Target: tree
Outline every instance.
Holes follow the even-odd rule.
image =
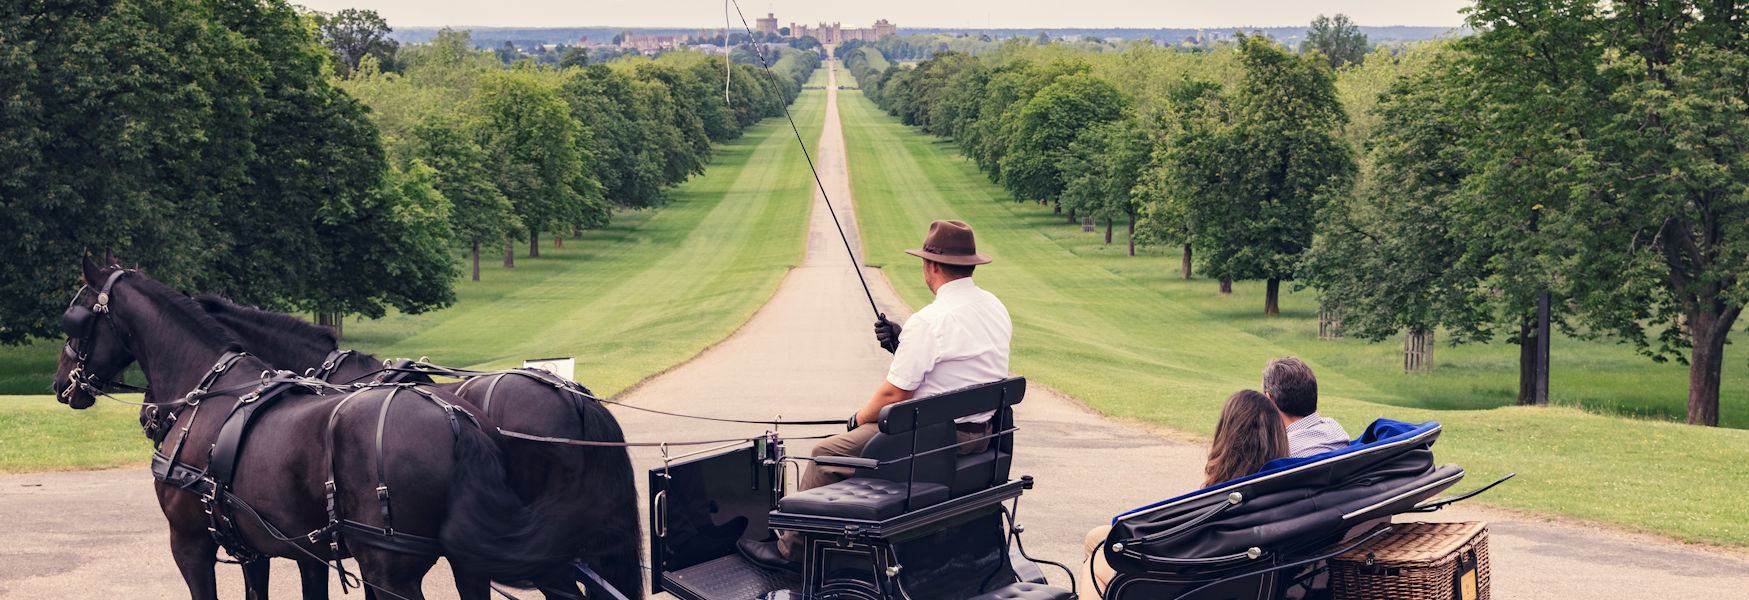
[[[326,52],[291,9],[284,4],[228,3],[214,13],[214,23],[250,38],[266,71],[260,81],[261,96],[251,103],[254,154],[245,171],[248,185],[231,192],[216,219],[234,241],[228,251],[216,255],[208,272],[220,280],[200,287],[223,290],[239,301],[265,306],[288,307],[332,315],[355,314],[380,317],[388,305],[411,314],[453,303],[454,262],[447,251],[447,208],[440,199],[409,197],[386,159],[378,130],[366,116],[367,108],[328,82]],[[444,223],[425,223],[420,219],[438,219]]]
[[[1193,243],[1200,248],[1210,271],[1225,280],[1257,278],[1266,279],[1265,314],[1278,314],[1280,281],[1292,277],[1301,253],[1311,244],[1318,212],[1331,190],[1344,190],[1351,183],[1356,167],[1351,151],[1336,132],[1347,121],[1328,68],[1314,59],[1287,54],[1257,36],[1240,36],[1241,61],[1245,69],[1245,80],[1233,97],[1230,111],[1213,95],[1191,104],[1180,139],[1172,141],[1173,152],[1165,163],[1169,214],[1189,225]]]
[[[1749,299],[1744,283],[1749,267],[1749,113],[1740,79],[1749,69],[1749,26],[1741,16],[1745,7],[1735,2],[1616,3],[1606,6],[1588,1],[1507,2],[1483,0],[1468,17],[1478,35],[1458,42],[1464,57],[1461,67],[1474,76],[1464,100],[1485,119],[1480,133],[1464,141],[1470,157],[1462,225],[1500,232],[1500,260],[1511,260],[1557,296],[1571,299],[1585,335],[1612,334],[1656,360],[1675,359],[1689,364],[1688,422],[1700,425],[1718,425],[1719,382],[1726,338]],[[1505,228],[1503,223],[1528,219],[1533,227]]]
[[[522,52],[517,48],[512,41],[506,40],[496,51],[496,55],[500,62],[506,65],[513,63],[524,56]]]
[[[490,74],[482,79],[469,111],[474,117],[474,136],[493,164],[495,182],[515,208],[515,213],[529,234],[529,257],[539,257],[539,233],[554,225],[573,225],[601,218],[607,207],[601,202],[599,184],[590,176],[579,148],[579,126],[558,94],[531,73],[511,71]]]
[[[1470,253],[1476,233],[1461,226],[1454,211],[1468,173],[1465,148],[1451,140],[1477,135],[1475,123],[1461,112],[1448,110],[1447,95],[1455,91],[1451,74],[1443,67],[1418,74],[1391,87],[1374,108],[1379,124],[1369,145],[1368,174],[1352,194],[1336,192],[1320,217],[1319,232],[1300,269],[1305,283],[1320,290],[1323,309],[1341,313],[1341,333],[1377,342],[1404,331],[1430,332],[1443,327],[1452,343],[1489,339],[1497,320],[1487,284],[1489,256]],[[1526,307],[1521,305],[1508,322],[1521,323]],[[1530,382],[1529,372],[1521,372],[1521,381]],[[1526,351],[1535,345],[1518,340]]]
[[[349,76],[358,69],[362,60],[367,56],[375,58],[379,65],[393,65],[398,42],[388,37],[392,30],[384,19],[374,11],[348,8],[340,11],[332,16],[319,17],[318,21],[323,43],[333,55],[337,68],[343,76]]]
[[[1333,18],[1320,15],[1312,22],[1301,50],[1319,52],[1333,70],[1349,64],[1359,64],[1365,59],[1369,48],[1367,36],[1359,31],[1358,27],[1344,14],[1339,13]]]
[[[416,166],[430,169],[430,185],[450,203],[450,224],[456,239],[469,245],[472,261],[472,280],[480,281],[480,247],[482,243],[503,238],[507,233],[521,227],[514,213],[514,207],[493,182],[489,155],[460,128],[435,115],[429,116],[414,129],[410,158],[400,167],[404,172],[418,173]]]
[[[559,69],[586,67],[589,63],[587,49],[579,46],[572,46],[567,48],[558,63]]]
[[[205,267],[230,241],[207,220],[218,212],[223,194],[242,185],[251,150],[247,105],[256,96],[265,65],[252,57],[249,40],[210,24],[207,8],[194,0],[163,0],[146,10],[134,3],[93,0],[61,4],[52,12],[0,9],[0,98],[0,196],[0,246],[9,258],[0,262],[0,343],[14,344],[59,335],[58,315],[77,286],[81,250],[111,249],[126,258],[145,262],[157,278],[184,290],[204,281]]]
[[[1141,203],[1142,239],[1151,243],[1182,242],[1182,278],[1192,279],[1192,251],[1205,227],[1200,220],[1221,218],[1213,211],[1225,205],[1217,201],[1193,202],[1198,199],[1221,199],[1238,197],[1237,178],[1225,176],[1224,163],[1227,159],[1229,132],[1235,118],[1231,104],[1218,83],[1187,77],[1169,90],[1162,125],[1163,131],[1153,150],[1136,194]],[[1230,293],[1230,274],[1217,272],[1222,281],[1222,293]]]
[[[1149,154],[1149,144],[1132,117],[1128,117],[1098,124],[1082,131],[1068,149],[1060,165],[1066,184],[1062,199],[1064,205],[1079,214],[1106,222],[1104,243],[1111,244],[1114,218],[1123,217],[1129,221],[1129,255],[1134,257],[1135,239],[1135,224],[1138,206],[1133,193],[1138,185]]]
[[[1059,165],[1079,133],[1098,124],[1123,118],[1128,101],[1112,83],[1090,74],[1075,74],[1058,78],[1027,101],[1016,123],[1013,146],[1001,160],[1002,183],[1019,198],[1046,202],[1057,200],[1066,185]]]

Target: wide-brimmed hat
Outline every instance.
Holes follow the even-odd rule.
[[[906,253],[939,263],[964,266],[987,264],[993,261],[991,257],[976,250],[973,230],[966,223],[956,220],[937,220],[932,223],[922,248],[906,250]]]

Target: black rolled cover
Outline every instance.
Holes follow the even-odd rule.
[[[1145,507],[1117,517],[1101,551],[1118,573],[1165,572],[1193,577],[1226,573],[1252,562],[1244,557],[1248,550],[1257,548],[1273,562],[1308,554],[1338,541],[1351,529],[1368,521],[1400,513],[1450,487],[1463,477],[1464,471],[1456,465],[1434,466],[1431,447],[1442,429],[1437,422],[1414,424],[1382,419],[1371,424],[1363,436],[1348,447],[1310,457],[1280,459],[1267,464],[1259,473]],[[1225,505],[1224,509],[1198,525],[1181,527]]]

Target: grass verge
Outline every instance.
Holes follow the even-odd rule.
[[[914,246],[932,219],[961,218],[976,227],[979,248],[997,261],[978,270],[978,282],[1005,300],[1015,321],[1012,369],[1069,393],[1110,415],[1158,423],[1206,438],[1226,397],[1240,388],[1256,388],[1263,363],[1273,356],[1300,355],[1314,366],[1324,395],[1320,409],[1356,434],[1374,418],[1441,421],[1447,429],[1438,447],[1439,460],[1462,464],[1472,475],[1471,488],[1514,471],[1520,478],[1488,494],[1488,502],[1509,508],[1568,516],[1669,535],[1681,540],[1739,547],[1749,545],[1749,505],[1738,501],[1749,488],[1749,474],[1735,462],[1749,455],[1749,431],[1598,414],[1597,398],[1648,397],[1628,404],[1657,405],[1656,397],[1686,395],[1667,370],[1607,344],[1564,344],[1554,363],[1563,373],[1551,383],[1569,406],[1534,408],[1509,406],[1516,347],[1501,345],[1439,351],[1440,371],[1430,377],[1400,374],[1400,348],[1349,341],[1317,342],[1310,294],[1288,295],[1281,317],[1263,318],[1261,283],[1240,282],[1233,296],[1219,296],[1212,281],[1172,282],[1179,256],[1124,257],[1121,245],[1105,247],[1036,204],[1017,203],[947,144],[898,124],[857,92],[845,91],[840,104],[860,228],[871,265],[913,265],[902,249]],[[890,277],[907,302],[920,307],[932,298],[918,277]],[[1739,369],[1725,384],[1740,390],[1744,378]],[[1745,415],[1733,405],[1730,420],[1740,426]],[[1162,498],[1185,491],[1162,489]]]

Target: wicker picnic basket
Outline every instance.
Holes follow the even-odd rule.
[[[1387,525],[1393,529],[1380,537],[1328,561],[1332,595],[1339,600],[1488,600],[1490,575],[1487,528],[1484,522],[1456,523],[1400,523]]]

